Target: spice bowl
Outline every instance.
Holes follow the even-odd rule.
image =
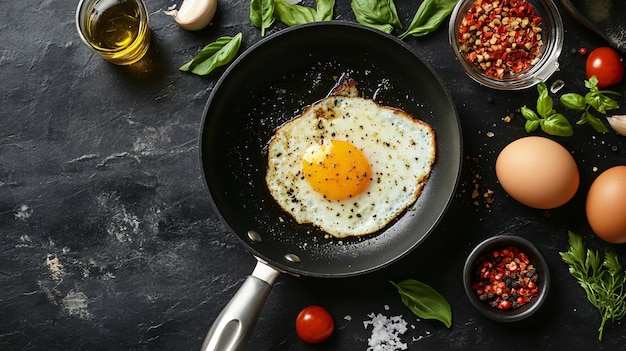
[[[559,67],[558,59],[562,49],[564,30],[560,13],[552,0],[461,0],[456,5],[451,15],[448,30],[450,43],[457,61],[465,72],[475,81],[487,87],[502,90],[519,90],[528,88],[548,79]]]
[[[515,322],[526,318],[538,311],[548,296],[550,284],[550,275],[547,263],[537,248],[529,241],[521,237],[513,235],[500,235],[489,238],[477,245],[471,252],[467,258],[463,272],[464,287],[468,298],[473,306],[483,315],[495,321],[502,322]]]

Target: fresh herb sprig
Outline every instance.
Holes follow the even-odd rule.
[[[607,90],[599,90],[597,86],[598,80],[595,75],[585,81],[585,86],[590,91],[583,96],[575,93],[568,93],[561,96],[560,100],[566,108],[574,110],[583,111],[581,118],[576,122],[579,126],[588,123],[598,132],[603,133],[608,132],[608,129],[601,120],[593,115],[590,110],[593,108],[598,112],[604,114],[610,110],[619,109],[619,104],[614,100],[606,95],[620,95],[619,93]]]
[[[557,112],[553,107],[553,99],[549,96],[547,87],[545,83],[542,82],[537,85],[537,90],[539,94],[536,105],[537,113],[525,105],[520,109],[520,111],[526,120],[525,125],[525,129],[527,133],[531,133],[539,128],[548,134],[559,136],[569,136],[573,135],[573,128],[565,116]]]
[[[215,42],[209,44],[202,49],[191,61],[180,67],[180,71],[190,71],[195,74],[200,75],[207,75],[217,68],[225,65],[229,63],[234,59],[238,52],[242,41],[242,33],[239,33],[233,37],[226,36],[218,38]]]
[[[571,110],[582,111],[582,116],[576,123],[577,125],[590,124],[597,132],[604,133],[608,132],[608,129],[601,120],[592,114],[592,108],[599,113],[605,114],[610,110],[620,109],[619,104],[607,95],[620,95],[619,93],[607,90],[598,90],[597,85],[598,79],[593,75],[589,80],[585,80],[585,87],[590,90],[583,96],[576,93],[567,93],[560,96],[559,100],[566,108]],[[568,119],[562,114],[557,112],[553,107],[553,99],[549,95],[545,82],[542,82],[537,85],[537,90],[539,94],[537,101],[537,113],[526,106],[523,106],[520,111],[526,120],[525,125],[525,129],[527,133],[531,133],[539,128],[548,134],[559,136],[570,136],[574,134],[574,130]]]
[[[452,324],[452,314],[450,305],[443,296],[427,284],[412,279],[408,279],[396,284],[390,280],[390,283],[395,286],[401,296],[402,302],[416,315],[425,319],[435,319],[441,321],[449,329]]]
[[[626,292],[623,287],[626,282],[626,274],[623,270],[618,258],[614,251],[607,249],[603,262],[597,251],[586,249],[581,236],[570,231],[568,234],[569,238],[569,246],[568,251],[559,253],[563,261],[569,265],[569,272],[586,292],[587,299],[597,308],[601,316],[601,323],[598,332],[598,339],[602,341],[603,331],[607,320],[618,320],[626,315]]]

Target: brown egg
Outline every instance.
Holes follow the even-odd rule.
[[[618,244],[626,242],[626,165],[621,165],[607,169],[594,180],[588,192],[586,203],[586,212],[588,221],[592,229],[599,237],[608,242]]]
[[[502,150],[496,161],[496,175],[501,185],[510,196],[527,206],[539,209],[551,209],[562,205],[569,201],[575,194],[578,188],[580,179],[577,166],[571,154],[560,144],[550,139],[537,136],[530,136],[513,141]]]

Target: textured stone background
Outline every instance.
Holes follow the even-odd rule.
[[[213,320],[254,267],[254,260],[213,213],[202,179],[197,139],[204,106],[221,72],[201,78],[177,69],[217,37],[244,32],[242,51],[261,39],[259,31],[248,22],[249,1],[221,1],[213,24],[199,32],[184,31],[162,12],[178,2],[147,0],[153,39],[150,56],[131,67],[116,67],[93,55],[78,39],[74,21],[76,1],[0,1],[3,20],[0,26],[0,267],[0,350],[198,350]],[[500,92],[481,87],[466,77],[452,56],[445,25],[427,37],[404,40],[441,76],[456,104],[464,133],[466,161],[453,204],[436,232],[412,253],[390,267],[365,276],[340,280],[282,276],[278,279],[250,341],[248,350],[318,350],[299,341],[293,328],[297,311],[309,304],[322,304],[334,315],[337,327],[334,336],[320,347],[330,350],[366,350],[371,331],[362,324],[372,312],[392,316],[401,315],[412,326],[402,338],[412,349],[435,350],[499,349],[508,345],[516,348],[617,349],[626,342],[622,323],[609,323],[602,344],[595,340],[600,319],[557,255],[567,246],[567,230],[578,231],[592,246],[603,249],[605,245],[593,236],[585,221],[583,204],[586,190],[600,170],[626,162],[624,139],[616,134],[597,135],[589,127],[577,128],[574,137],[556,139],[572,152],[581,171],[581,188],[572,202],[549,213],[526,208],[508,197],[498,185],[493,168],[497,154],[508,142],[525,135],[522,117],[514,111],[524,104],[534,105],[536,91]],[[550,299],[538,316],[526,322],[503,326],[485,319],[470,307],[462,289],[461,272],[466,254],[481,240],[504,231],[531,239],[547,257],[553,277]],[[453,328],[447,329],[437,322],[419,320],[406,309],[388,280],[399,280],[413,278],[430,284],[447,298],[453,309]],[[574,21],[559,3],[566,29],[560,70],[549,82],[563,78],[567,91],[581,91],[585,57],[570,54],[570,48],[605,46],[603,40]],[[409,24],[420,2],[399,0],[396,5],[404,25]],[[476,205],[470,195],[476,178],[481,193],[491,188],[494,202],[489,207],[481,197]],[[355,21],[347,1],[337,1],[334,19]],[[516,116],[511,123],[503,123],[502,118],[512,113]],[[626,259],[624,247],[616,247],[622,259]],[[282,29],[276,24],[269,33]]]

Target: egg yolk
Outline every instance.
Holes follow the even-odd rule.
[[[371,168],[369,163],[363,152],[358,149],[352,144],[346,141],[336,140],[332,140],[331,142],[309,148],[303,158],[303,169],[306,179],[316,192],[320,193],[326,198],[332,200],[344,200],[355,196],[365,191],[370,182],[371,176]]]

